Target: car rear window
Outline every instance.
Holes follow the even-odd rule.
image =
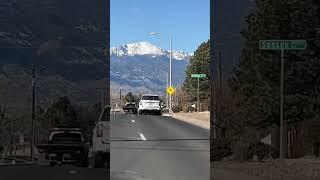
[[[155,100],[160,101],[160,98],[157,96],[144,96],[140,99],[145,100]]]
[[[128,107],[135,107],[135,104],[129,104],[125,105]]]
[[[82,141],[82,137],[80,133],[56,133],[58,134],[54,134],[51,141],[55,143],[81,143]]]

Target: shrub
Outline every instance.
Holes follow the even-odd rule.
[[[231,140],[226,138],[222,138],[224,139],[211,139],[210,158],[211,161],[221,161],[224,157],[228,157],[228,156],[232,155],[231,142]]]
[[[176,105],[172,107],[172,111],[175,113],[182,111],[182,108],[179,106]]]

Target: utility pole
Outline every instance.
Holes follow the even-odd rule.
[[[35,129],[34,125],[35,115],[35,87],[36,83],[35,80],[36,82],[35,73],[35,65],[33,65],[32,72],[32,120],[31,124],[32,128],[31,147],[31,159],[33,163],[34,159],[34,151],[35,135]]]
[[[219,95],[221,99],[222,95],[222,64],[221,66],[222,62],[221,64],[222,59],[221,50],[219,53]],[[219,101],[220,107],[221,110],[221,101]]]
[[[219,51],[218,56],[219,54],[218,69],[218,78],[219,82],[218,83],[218,87],[219,93],[217,93],[216,104],[216,110],[217,108],[216,117],[216,124],[220,126],[220,125],[222,122],[222,117],[221,113],[223,112],[221,112],[222,106],[221,108],[222,93],[221,72],[221,64],[222,58],[221,51]],[[219,137],[219,131],[218,134],[215,135],[218,137]]]
[[[168,109],[169,105],[169,96],[167,92],[166,93],[166,106]],[[167,72],[167,83],[166,90],[169,86],[169,76]]]
[[[122,87],[122,83],[120,83],[120,90],[119,90],[120,102],[122,99],[122,95],[121,92],[122,94],[121,89]]]
[[[172,86],[172,37],[170,37],[170,56],[169,71],[169,85]],[[169,114],[172,114],[172,96],[173,95],[169,94]]]

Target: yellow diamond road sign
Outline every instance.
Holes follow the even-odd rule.
[[[173,87],[171,86],[167,88],[167,93],[169,94],[173,94],[175,91]]]

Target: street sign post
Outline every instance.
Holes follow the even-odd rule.
[[[259,43],[259,48],[262,50],[304,50],[307,48],[307,44],[306,40],[260,40]]]
[[[206,74],[191,74],[192,79],[193,78],[197,78],[197,112],[199,112],[199,84],[200,78],[206,78]]]
[[[259,49],[262,50],[280,50],[281,52],[281,62],[280,93],[280,159],[286,158],[287,156],[287,124],[283,119],[283,90],[284,82],[283,84],[284,74],[284,51],[287,50],[304,50],[307,48],[307,44],[306,40],[260,40],[259,43]]]
[[[171,86],[167,88],[167,93],[171,95],[175,92],[174,88]]]
[[[205,78],[206,76],[206,74],[191,74],[191,77],[194,78]]]

